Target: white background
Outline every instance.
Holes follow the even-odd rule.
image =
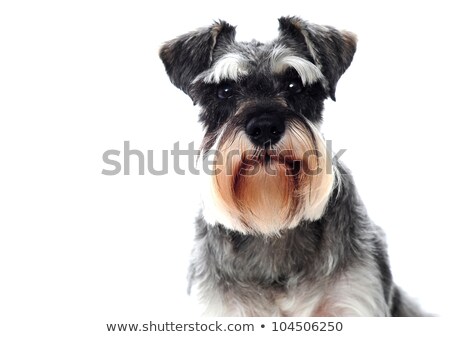
[[[186,296],[186,273],[193,236],[193,221],[198,209],[198,177],[192,175],[140,176],[134,164],[131,175],[104,176],[102,154],[109,149],[123,150],[123,142],[129,140],[133,148],[143,151],[169,149],[178,141],[186,149],[188,142],[202,138],[196,111],[188,97],[170,84],[157,53],[162,42],[218,19],[224,19],[237,27],[239,40],[257,39],[266,42],[277,35],[277,18],[283,15],[299,15],[312,22],[332,25],[358,33],[359,43],[354,61],[337,86],[337,102],[326,101],[324,134],[333,141],[334,150],[347,149],[342,159],[353,171],[358,188],[374,221],[386,230],[395,281],[430,311],[443,316],[449,316],[449,199],[448,116],[449,62],[447,9],[444,1],[367,2],[329,1],[108,1],[35,2],[11,1],[0,4],[0,330],[7,329],[9,335],[81,336],[106,335],[104,322],[140,322],[152,319],[182,317],[193,313]]]

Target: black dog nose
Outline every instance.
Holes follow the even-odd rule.
[[[267,144],[274,144],[278,142],[281,138],[285,130],[285,124],[283,119],[278,114],[274,113],[266,114],[251,118],[247,123],[245,130],[246,133],[254,144],[258,146],[264,146]]]

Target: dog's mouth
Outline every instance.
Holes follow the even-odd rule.
[[[250,154],[250,159],[261,164],[268,165],[275,162],[279,162],[279,156],[276,150],[270,147],[264,147],[266,148],[257,149],[251,156]]]
[[[280,165],[284,166],[288,174],[295,176],[301,174],[302,164],[302,160],[295,158],[294,154],[292,150],[287,150],[279,151],[271,147],[267,147],[265,148],[257,149],[252,154],[242,157],[242,169],[246,170],[253,167],[257,166],[261,166],[265,168],[274,167]]]
[[[271,155],[269,151],[264,151],[263,157],[264,164],[270,164],[272,157],[271,159]]]

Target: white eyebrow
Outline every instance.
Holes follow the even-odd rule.
[[[247,65],[247,61],[240,55],[234,53],[226,54],[216,61],[211,68],[205,71],[200,74],[194,79],[194,83],[200,80],[206,83],[219,83],[224,80],[230,80],[237,81],[240,77],[248,74]]]
[[[271,65],[272,71],[276,74],[282,74],[287,68],[291,67],[296,70],[301,79],[304,84],[311,84],[316,82],[325,80],[324,76],[318,67],[311,62],[305,59],[298,56],[293,55],[293,52],[289,49],[282,47],[276,47],[272,52],[270,58]]]

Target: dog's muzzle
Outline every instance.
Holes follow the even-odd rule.
[[[211,223],[221,223],[229,228],[246,233],[254,232],[272,235],[284,229],[297,226],[301,220],[315,220],[322,215],[333,186],[333,172],[326,172],[327,153],[324,141],[318,129],[304,117],[282,106],[274,105],[252,105],[238,111],[234,119],[227,124],[213,146],[221,155],[222,160],[216,162],[214,167],[216,174],[210,177],[210,184],[206,190],[204,217]]]

